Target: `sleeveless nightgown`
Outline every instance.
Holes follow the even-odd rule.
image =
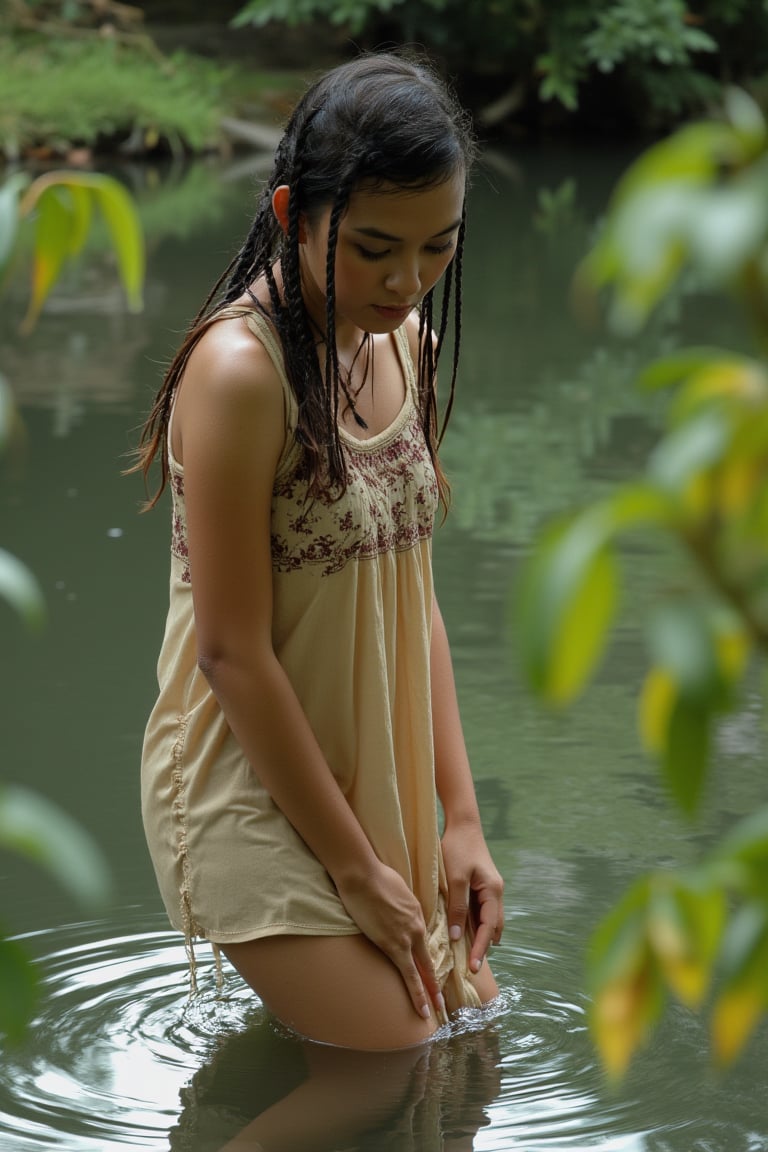
[[[339,428],[350,481],[342,498],[308,500],[296,435],[297,408],[272,327],[256,310],[230,306],[218,318],[240,316],[268,352],[281,379],[285,406],[285,439],[274,482],[271,510],[271,547],[274,585],[273,644],[329,765],[380,859],[400,873],[422,904],[432,957],[449,1006],[480,1005],[468,973],[469,940],[449,941],[434,773],[429,660],[432,602],[431,541],[438,491],[417,408],[416,383],[406,332],[401,328],[394,335],[406,386],[402,408],[388,429],[364,441]],[[184,935],[194,972],[193,938],[202,937],[215,944],[240,942],[274,934],[344,935],[358,932],[327,873],[274,803],[245,758],[198,664],[186,530],[183,467],[174,459],[168,439],[172,505],[170,603],[158,666],[159,694],[146,728],[142,758],[142,816],[159,887],[170,921]]]

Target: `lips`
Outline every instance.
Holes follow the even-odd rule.
[[[398,306],[386,306],[374,305],[374,310],[383,317],[390,319],[404,320],[410,313],[413,309],[414,305]]]

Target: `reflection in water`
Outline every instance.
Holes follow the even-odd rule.
[[[622,1093],[607,1094],[586,1032],[584,1000],[561,992],[574,985],[573,933],[561,927],[551,935],[550,952],[503,945],[494,951],[494,965],[504,992],[484,1013],[465,1012],[428,1047],[397,1054],[350,1054],[305,1043],[273,1022],[243,983],[229,971],[223,992],[217,992],[213,956],[199,958],[200,993],[189,998],[185,952],[176,934],[161,930],[108,936],[109,924],[93,922],[65,926],[66,948],[51,947],[61,933],[35,933],[25,941],[41,956],[46,988],[45,1003],[27,1046],[5,1056],[0,1071],[0,1148],[21,1152],[52,1148],[76,1152],[113,1152],[131,1147],[161,1152],[257,1152],[256,1133],[276,1132],[264,1145],[268,1152],[579,1152],[593,1148],[623,1152],[756,1152],[765,1148],[766,1127],[755,1131],[757,1075],[752,1089],[693,1081],[686,1069],[702,1038],[680,1021]],[[562,881],[564,903],[579,904],[579,872],[542,857],[526,861],[544,887]],[[510,925],[509,939],[525,937],[525,910]]]
[[[395,1053],[357,1053],[301,1042],[262,1025],[224,1040],[182,1093],[184,1105],[178,1124],[170,1133],[171,1152],[286,1152],[332,1152],[337,1148],[359,1148],[371,1152],[471,1152],[477,1131],[489,1123],[486,1110],[498,1094],[500,1083],[498,1036],[487,1021],[458,1022],[452,1033],[426,1046]]]
[[[175,934],[161,931],[104,938],[104,923],[68,925],[68,948],[47,952],[55,933],[37,933],[27,941],[41,954],[47,996],[29,1043],[20,1052],[7,1056],[0,1071],[0,1147],[22,1152],[53,1146],[92,1152],[131,1147],[190,1152],[255,1151],[254,1119],[270,1108],[282,1137],[265,1145],[272,1152],[344,1148],[345,1152],[469,1152],[474,1148],[510,1148],[543,1149],[555,1129],[560,1147],[577,1149],[590,1132],[605,1132],[606,1115],[595,1116],[600,1077],[584,1033],[583,1007],[563,1001],[555,990],[519,986],[518,975],[552,967],[554,957],[543,955],[516,956],[508,947],[495,950],[494,962],[506,992],[483,1013],[466,1012],[428,1048],[398,1054],[349,1054],[306,1044],[272,1023],[248,989],[231,973],[222,995],[216,992],[213,959],[200,958],[200,994],[187,997],[184,950]],[[301,1126],[315,1108],[310,1137],[288,1141],[281,1100]],[[609,1123],[620,1133],[623,1113],[618,1108]],[[322,1098],[320,1105],[307,1087],[314,1083]]]

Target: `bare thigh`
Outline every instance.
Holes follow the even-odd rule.
[[[425,1043],[439,1026],[435,1016],[425,1021],[415,1011],[399,972],[387,957],[363,935],[337,936],[295,936],[286,935],[222,946],[222,951],[271,1012],[300,1035],[319,1042],[368,1051],[394,1050]],[[483,1000],[495,995],[495,982],[484,964],[493,989],[486,982],[482,971],[477,982]]]

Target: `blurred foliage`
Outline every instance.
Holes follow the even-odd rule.
[[[181,54],[158,60],[141,49],[108,40],[61,40],[37,36],[0,38],[0,151],[12,159],[44,146],[47,150],[66,155],[73,147],[95,147],[114,140],[127,152],[148,152],[160,148],[179,153],[186,149],[201,150],[216,145],[220,118],[228,104],[222,91],[230,78],[229,71],[212,62]]]
[[[29,217],[33,231],[31,291],[29,305],[21,330],[28,333],[34,326],[44,302],[67,261],[77,257],[85,245],[96,208],[105,222],[130,310],[141,311],[145,264],[143,233],[132,199],[122,185],[115,179],[99,173],[70,171],[50,173],[39,177],[25,187],[29,180],[22,174],[15,174],[0,190],[0,226],[3,238],[0,244],[0,277],[14,262],[18,229]]]
[[[650,665],[638,700],[638,723],[644,746],[656,759],[674,802],[689,819],[697,815],[705,792],[715,733],[723,717],[742,706],[747,687],[768,658],[768,371],[764,358],[768,335],[768,129],[756,104],[741,90],[728,91],[724,117],[688,126],[644,153],[618,184],[603,228],[577,275],[578,299],[604,291],[609,299],[609,317],[616,331],[636,333],[689,268],[706,291],[725,290],[737,298],[752,323],[758,355],[748,356],[709,347],[679,348],[641,373],[639,385],[648,399],[669,392],[664,432],[639,480],[621,486],[581,512],[555,523],[543,534],[526,565],[520,587],[516,626],[527,677],[535,692],[555,706],[573,702],[596,671],[617,616],[622,589],[618,543],[629,531],[656,536],[677,550],[675,584],[659,591],[644,622]],[[660,873],[641,878],[595,932],[590,957],[593,1032],[608,1073],[619,1077],[659,1016],[670,992],[687,1007],[709,1009],[715,1060],[724,1065],[739,1055],[768,1006],[768,807],[737,824],[702,861],[679,873]]]
[[[0,273],[8,273],[12,267],[20,225],[26,217],[33,217],[34,231],[31,301],[25,324],[30,331],[65,261],[81,252],[97,206],[109,228],[116,255],[118,271],[131,307],[140,309],[144,270],[143,239],[132,201],[118,181],[95,173],[59,172],[39,177],[30,183],[24,174],[14,174],[0,190]],[[104,905],[111,889],[106,860],[93,840],[74,820],[44,798],[22,787],[0,783],[0,848],[15,853],[46,869],[85,909]],[[35,1010],[40,991],[37,972],[25,949],[15,940],[7,938],[0,925],[0,1032],[12,1043],[22,1040]],[[15,556],[0,548],[0,594],[32,629],[41,627],[45,612],[43,596],[36,578]],[[0,375],[0,448],[4,447],[18,424],[9,384]]]
[[[338,0],[249,0],[235,19],[235,24],[279,22],[296,25],[319,19],[339,25],[370,47],[390,40],[420,44],[443,59],[471,97],[476,88],[493,100],[500,86],[489,82],[490,76],[513,88],[509,102],[488,106],[489,123],[530,103],[550,102],[573,114],[590,88],[604,97],[608,90],[620,96],[624,111],[643,127],[667,124],[717,97],[722,76],[743,84],[768,70],[768,12],[762,0],[704,0],[686,5],[682,0],[562,0],[545,4],[537,0]]]

